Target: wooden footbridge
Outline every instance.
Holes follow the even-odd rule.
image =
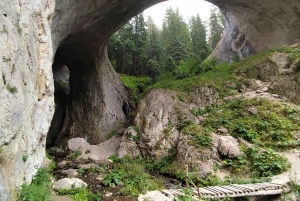
[[[282,194],[286,186],[282,184],[272,183],[264,182],[266,183],[246,184],[235,184],[224,186],[214,186],[201,188],[197,189],[198,188],[192,188],[193,192],[193,198],[198,199],[199,197],[204,199],[209,198],[213,199],[216,198],[239,197],[261,196],[266,195],[273,195]],[[168,196],[182,196],[185,194],[180,191],[183,189],[166,189],[161,191],[164,194]]]

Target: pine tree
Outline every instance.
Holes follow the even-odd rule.
[[[197,16],[192,16],[190,20],[190,30],[191,40],[192,44],[193,56],[198,62],[199,63],[201,62],[208,57],[210,53],[210,49],[208,44],[206,40],[207,35],[206,34],[206,30],[205,26],[202,22],[201,18],[200,17],[198,13]]]
[[[166,11],[166,12],[163,23],[162,34],[162,43],[167,57],[171,56],[176,61],[174,62],[178,65],[181,60],[185,60],[190,50],[190,37],[188,27],[186,23],[184,21],[177,8],[175,12],[170,6]]]
[[[147,34],[145,26],[146,24],[144,18],[143,13],[136,15],[132,20],[133,30],[133,38],[134,48],[132,54],[132,69],[131,74],[134,75],[140,75],[142,74],[146,71],[143,69],[146,64],[147,59],[146,50],[147,38]]]
[[[210,33],[209,42],[211,49],[215,49],[217,45],[221,38],[222,33],[224,28],[224,20],[223,16],[218,8],[214,8],[210,10],[212,11],[211,12],[209,22]]]
[[[147,53],[148,59],[153,59],[155,56],[158,63],[159,62],[160,62],[163,56],[163,48],[161,44],[160,37],[160,32],[153,20],[150,16],[148,16],[147,25],[148,41],[147,39],[148,44],[147,49]]]

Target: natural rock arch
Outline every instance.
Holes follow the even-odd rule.
[[[70,69],[70,74],[83,71],[72,84],[77,95],[82,94],[69,111],[70,121],[66,121],[66,130],[64,134],[87,137],[90,142],[96,143],[105,139],[106,134],[126,124],[126,115],[122,109],[129,108],[129,98],[125,88],[112,68],[107,56],[106,47],[109,37],[132,17],[147,8],[164,0],[21,0],[1,0],[0,5],[0,20],[2,29],[0,33],[0,93],[0,109],[1,113],[0,124],[0,200],[14,199],[16,186],[20,186],[24,181],[30,182],[37,169],[42,166],[45,158],[45,151],[46,137],[54,111],[54,85],[52,69],[54,54],[57,56],[55,64],[66,64]],[[214,54],[220,60],[231,61],[236,53],[242,58],[255,53],[295,42],[300,36],[300,2],[296,0],[266,0],[262,1],[242,0],[207,0],[222,9],[226,17],[226,28],[222,40]],[[72,65],[72,55],[83,61],[83,69],[79,63]],[[76,91],[76,83],[80,83],[85,89]],[[14,87],[18,90],[13,93],[9,91],[9,87]],[[28,156],[26,161],[22,161],[22,156]]]
[[[111,104],[112,98],[105,100],[102,98],[109,95],[103,91],[109,87],[109,83],[101,81],[109,74],[113,80],[118,80],[114,73],[106,53],[106,47],[109,37],[132,17],[149,7],[165,0],[131,0],[117,1],[71,0],[69,1],[57,1],[51,27],[53,46],[55,52],[58,46],[67,43],[72,46],[76,47],[81,44],[81,52],[89,52],[90,57],[85,59],[93,63],[91,67],[83,67],[83,71],[91,71],[78,76],[84,76],[85,82],[80,84],[87,86],[83,89],[86,93],[80,92],[82,99],[69,108],[69,115],[73,119],[67,123],[65,130],[60,135],[67,135],[85,137],[90,143],[97,143],[104,140],[106,135],[110,132],[123,126],[126,121],[126,117],[115,112],[119,110],[124,102],[130,102],[125,93],[121,95],[118,93],[125,90],[118,84],[116,85],[121,89],[109,92],[110,97],[118,96],[118,100]],[[286,44],[290,44],[300,37],[300,29],[298,26],[300,15],[300,3],[295,0],[288,0],[283,2],[279,0],[275,0],[259,1],[254,3],[250,0],[207,0],[220,8],[223,12],[225,17],[226,25],[222,40],[212,55],[221,60],[230,62],[237,55],[242,59],[247,57],[251,54]],[[72,54],[64,54],[64,59],[71,60]],[[101,85],[100,89],[96,87],[97,83]],[[115,108],[110,111],[107,108]],[[106,121],[107,117],[111,120]]]

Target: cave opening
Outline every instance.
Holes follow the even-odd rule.
[[[86,48],[82,46],[80,42],[74,41],[66,41],[68,42],[63,42],[57,50],[54,57],[54,61],[52,66],[54,82],[55,91],[54,95],[55,107],[55,112],[51,124],[50,128],[47,135],[46,146],[48,148],[56,145],[65,144],[64,140],[68,139],[71,134],[72,134],[70,126],[72,123],[72,115],[75,107],[77,107],[76,103],[81,102],[84,100],[87,94],[87,86],[88,78],[87,78],[90,73],[93,66],[93,59],[90,53]]]

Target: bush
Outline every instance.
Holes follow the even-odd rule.
[[[51,182],[50,179],[50,175],[47,170],[48,169],[42,168],[40,169],[39,169],[32,182],[30,185],[26,184],[22,185],[20,190],[18,193],[18,200],[21,201],[50,201],[50,197],[51,195],[50,190],[50,186]]]
[[[143,94],[147,87],[149,87],[152,83],[151,78],[149,77],[138,77],[123,75],[119,74],[119,76],[121,80],[124,84],[125,86],[129,88],[135,97],[136,97],[137,101],[141,100],[143,96]]]
[[[229,158],[223,161],[224,165],[230,169],[233,173],[241,175],[251,174],[251,178],[259,178],[270,177],[281,173],[288,170],[290,168],[290,164],[288,163],[287,159],[274,152],[272,149],[262,150],[256,146],[246,149],[244,154],[236,159],[231,159]]]
[[[125,156],[114,163],[114,168],[104,179],[104,184],[108,186],[114,186],[121,182],[122,182],[126,185],[120,191],[125,195],[138,196],[138,195],[147,191],[156,190],[161,189],[163,185],[161,181],[147,173],[145,166],[144,159],[133,159],[127,156]]]

